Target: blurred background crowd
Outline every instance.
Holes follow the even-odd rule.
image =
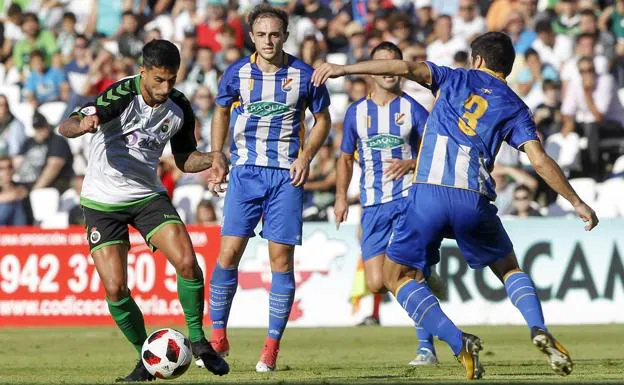
[[[58,123],[77,107],[93,99],[117,79],[137,73],[143,44],[159,37],[178,44],[182,59],[176,88],[184,92],[195,108],[196,132],[200,151],[210,150],[211,115],[220,75],[232,63],[253,50],[246,22],[246,13],[261,1],[249,0],[0,0],[0,225],[38,225],[55,228],[83,222],[78,198],[88,157],[89,135],[68,141],[54,133]],[[517,55],[513,72],[506,80],[532,110],[545,148],[571,179],[583,199],[596,208],[600,217],[624,216],[621,194],[624,189],[624,108],[624,0],[269,0],[270,5],[284,9],[290,14],[289,37],[284,49],[314,67],[325,61],[343,64],[369,59],[370,50],[382,41],[394,41],[403,51],[405,60],[430,60],[441,66],[470,67],[470,40],[485,31],[504,31],[512,37]],[[343,116],[350,102],[366,96],[372,81],[364,76],[330,80],[332,133],[312,164],[306,191],[304,217],[310,221],[331,221],[335,187],[335,160],[339,150]],[[567,215],[572,208],[553,194],[528,166],[528,159],[510,147],[502,146],[492,174],[497,186],[497,205],[502,215],[519,217]],[[223,198],[215,198],[205,192],[205,175],[180,174],[167,150],[158,168],[162,181],[187,224],[219,224]],[[434,99],[429,91],[415,83],[406,81],[403,89],[429,110]],[[350,221],[358,223],[359,175],[356,169],[349,195],[353,204]]]

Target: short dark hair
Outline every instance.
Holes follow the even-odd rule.
[[[181,60],[178,48],[172,43],[169,41],[156,39],[151,41],[144,46],[142,51],[143,61],[143,66],[146,68],[159,67],[177,71],[179,68]]]
[[[539,55],[538,53],[535,49],[531,48],[528,48],[525,53],[524,55],[526,60],[527,59],[531,56],[537,56],[539,59]]]
[[[137,17],[131,10],[127,10],[122,13],[122,17],[129,16],[131,16],[136,19]]]
[[[549,89],[558,89],[561,87],[560,86],[558,82],[551,79],[544,79],[542,85],[542,90],[545,91]]]
[[[31,19],[39,23],[38,17],[35,13],[29,12],[25,12],[27,13],[23,13],[23,22],[25,22],[28,20],[26,19]]]
[[[388,41],[384,41],[372,49],[371,54],[370,53],[371,59],[375,54],[375,53],[381,50],[383,50],[390,51],[397,55],[399,60],[403,60],[403,55],[401,50],[398,46],[393,43]]]
[[[351,84],[352,86],[359,83],[364,85],[367,87],[368,85],[365,79],[361,77],[355,77],[351,79],[350,78]]]
[[[22,9],[20,5],[16,3],[11,3],[11,4],[7,10],[7,15],[8,17],[12,17],[20,15],[22,15]]]
[[[517,186],[516,186],[514,190],[514,200],[515,198],[515,194],[518,192],[523,191],[527,192],[529,200],[532,200],[533,198],[533,192],[528,186],[521,184]]]
[[[468,53],[465,51],[461,50],[457,52],[456,52],[453,59],[454,59],[455,62],[463,63],[467,63],[468,61]]]
[[[275,8],[267,4],[263,3],[258,5],[252,9],[248,16],[248,22],[250,30],[253,30],[253,26],[257,19],[264,17],[271,17],[279,19],[282,22],[283,32],[286,33],[288,29],[288,14],[284,11],[280,9]]]
[[[552,32],[553,30],[551,25],[549,21],[547,20],[541,20],[536,23],[535,27],[535,31],[537,34],[545,32]]]
[[[507,34],[500,32],[489,32],[476,37],[471,44],[472,56],[474,59],[477,55],[483,58],[486,64],[487,68],[493,71],[501,73],[505,76],[510,75],[515,59],[515,52],[512,41]]]
[[[31,61],[33,57],[40,57],[43,61],[45,57],[43,51],[37,49],[32,51],[31,50],[30,57]]]
[[[73,12],[65,12],[63,15],[63,20],[68,19],[69,19],[75,23],[78,20]]]

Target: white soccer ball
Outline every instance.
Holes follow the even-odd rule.
[[[178,377],[186,372],[192,361],[192,354],[190,342],[183,334],[173,329],[167,328],[154,331],[143,344],[141,355],[144,364],[148,371],[157,378],[166,379],[172,379]]]

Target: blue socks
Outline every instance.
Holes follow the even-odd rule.
[[[293,271],[287,272],[272,272],[272,282],[269,300],[269,322],[268,337],[275,340],[280,340],[287,324],[295,294],[295,281]]]
[[[426,283],[419,283],[414,280],[407,281],[397,290],[396,297],[401,306],[407,311],[411,319],[419,326],[423,327],[432,334],[436,336],[440,339],[448,343],[452,350],[454,355],[458,355],[462,347],[462,333],[444,313],[441,308],[437,299],[432,293]]]
[[[422,349],[426,349],[430,350],[435,355],[435,350],[434,346],[433,335],[426,330],[426,329],[421,326],[416,326],[416,333],[418,340],[418,350]]]
[[[224,329],[226,328],[233,299],[237,289],[238,279],[238,272],[237,268],[231,268],[225,269],[217,262],[213,271],[210,283],[210,316],[213,329]]]
[[[516,271],[507,275],[504,280],[504,284],[507,294],[513,305],[519,309],[526,321],[529,328],[538,327],[547,331],[543,315],[540,301],[538,297],[533,283],[527,274],[521,271]]]

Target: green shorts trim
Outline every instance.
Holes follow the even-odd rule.
[[[155,193],[139,200],[129,202],[112,204],[97,202],[84,197],[80,197],[80,204],[85,207],[95,210],[103,212],[114,212],[121,211],[142,205],[149,202],[154,199],[160,196],[166,196],[166,193]]]
[[[153,236],[158,231],[163,227],[168,224],[180,224],[184,225],[183,221],[177,220],[168,220],[163,222],[157,226],[148,233],[145,238],[146,242],[150,248],[150,249],[153,253],[157,248],[153,245],[151,244],[150,240]]]
[[[90,252],[92,254],[96,251],[108,246],[115,244],[125,244],[129,247],[130,247],[130,243],[124,240],[110,240],[112,241],[108,241],[96,246],[91,249]]]

